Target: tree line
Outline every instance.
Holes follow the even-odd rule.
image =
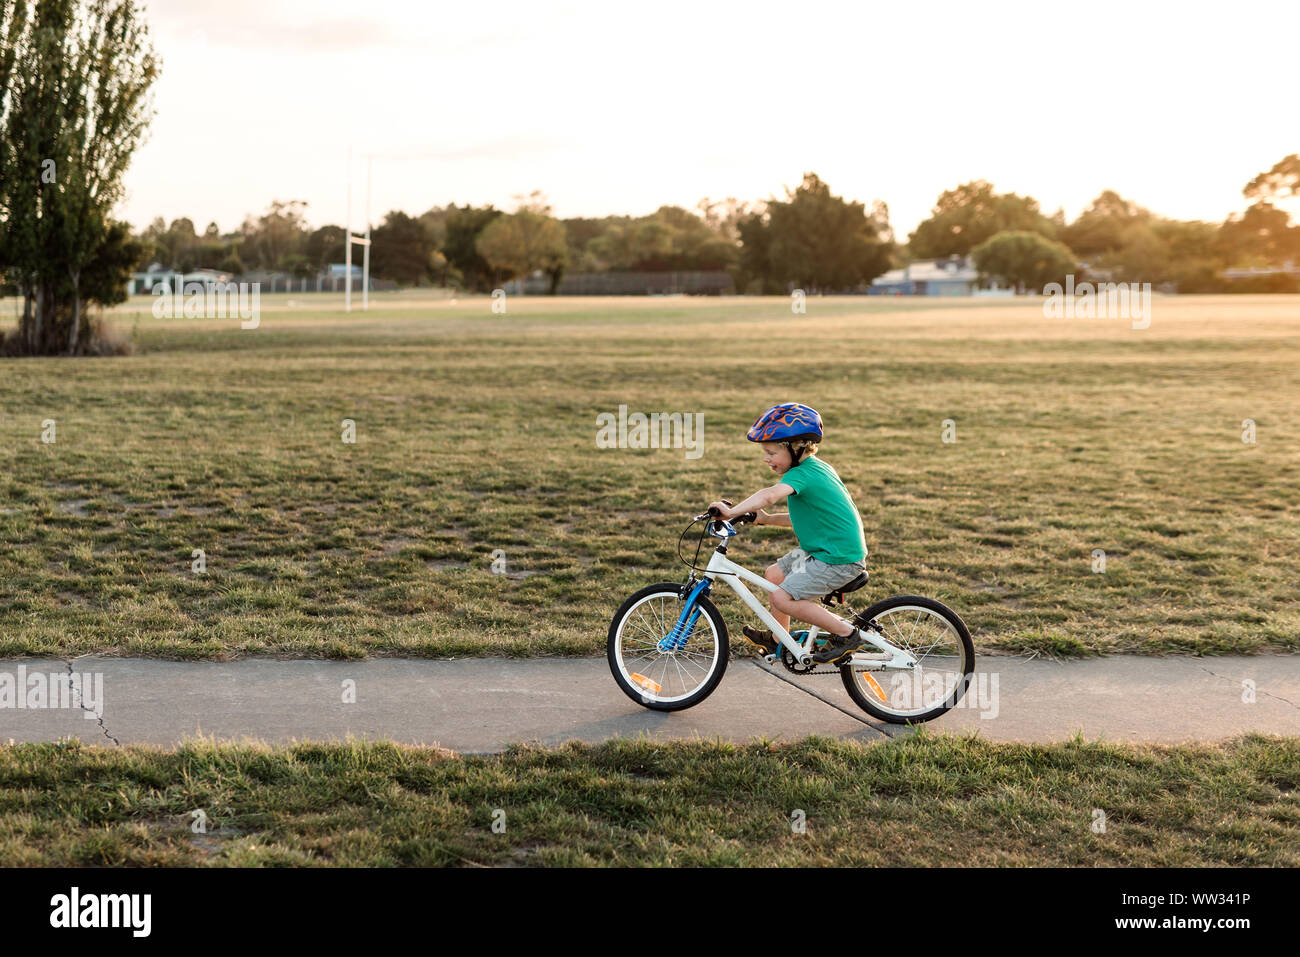
[[[542,271],[555,289],[567,271],[728,271],[738,287],[757,292],[784,292],[789,281],[813,291],[848,288],[871,280],[891,263],[895,253],[886,207],[878,203],[870,210],[832,195],[827,185],[811,172],[786,199],[747,204],[732,198],[722,201],[702,200],[694,210],[666,204],[649,215],[557,219],[541,192],[517,197],[514,211],[450,204],[412,216],[400,210],[389,211],[372,230],[371,275],[407,285],[441,285],[487,292],[509,279]],[[309,226],[303,201],[276,201],[261,215],[246,217],[239,230],[225,235],[211,222],[200,236],[191,219],[155,220],[138,235],[140,268],[153,261],[180,272],[208,268],[236,274],[269,269],[307,278],[344,259],[345,228],[337,225]]]
[[[452,204],[412,216],[395,209],[373,229],[371,274],[407,285],[442,285],[484,292],[512,278],[543,272],[553,292],[567,271],[727,271],[739,292],[781,295],[794,286],[816,293],[859,289],[884,272],[909,261],[970,256],[984,278],[1031,290],[1074,273],[1107,280],[1167,284],[1183,292],[1298,290],[1294,277],[1279,275],[1248,283],[1223,278],[1225,268],[1300,263],[1300,229],[1277,204],[1300,195],[1300,155],[1292,154],[1250,180],[1242,191],[1252,204],[1220,223],[1166,219],[1107,189],[1070,222],[1061,210],[1047,216],[1033,197],[997,192],[992,184],[977,179],[941,193],[930,215],[901,244],[895,241],[886,204],[877,201],[869,208],[838,196],[813,172],[780,201],[701,200],[694,209],[665,205],[649,215],[556,219],[541,192],[516,197],[515,211]],[[263,268],[309,277],[344,258],[344,228],[333,224],[311,229],[304,219],[304,202],[276,202],[263,215],[247,218],[237,232],[221,236],[214,223],[199,237],[191,220],[155,221],[138,238],[142,259],[186,271],[204,266],[234,273]]]

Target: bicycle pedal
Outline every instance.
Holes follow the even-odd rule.
[[[777,655],[775,653],[763,655],[763,659],[768,665],[775,664],[777,659]]]

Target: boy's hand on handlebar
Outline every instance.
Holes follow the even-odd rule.
[[[708,513],[712,516],[721,518],[725,520],[730,520],[732,516],[731,511],[731,503],[725,500],[712,502],[708,508]]]
[[[757,513],[751,512],[740,513],[735,511],[732,503],[726,500],[722,500],[712,503],[709,507],[707,514],[712,517],[733,522],[737,524],[755,523],[757,519]]]

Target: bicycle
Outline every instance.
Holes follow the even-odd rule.
[[[616,612],[609,628],[607,655],[613,677],[628,696],[649,709],[675,712],[701,703],[716,689],[725,672],[730,652],[727,626],[710,595],[714,580],[721,577],[778,639],[782,666],[801,676],[839,673],[852,700],[872,716],[891,723],[918,723],[932,720],[954,707],[966,690],[974,670],[974,650],[969,630],[957,613],[936,599],[912,595],[897,595],[878,602],[855,615],[843,597],[867,584],[866,572],[820,599],[831,609],[849,614],[876,651],[859,650],[838,664],[820,665],[811,657],[828,638],[816,625],[789,633],[743,583],[748,582],[770,592],[779,587],[727,558],[727,541],[738,534],[736,526],[754,522],[754,512],[737,518],[734,525],[711,510],[695,517],[678,540],[678,557],[692,569],[684,582],[659,582],[635,592]],[[688,532],[700,521],[705,521],[693,560],[687,561],[680,550]],[[721,538],[705,569],[698,566],[700,551],[707,536]],[[875,675],[891,674],[893,686],[888,694]],[[762,656],[767,665],[774,665],[778,653]]]

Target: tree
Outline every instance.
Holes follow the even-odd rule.
[[[1232,261],[1262,265],[1274,264],[1300,256],[1300,228],[1290,226],[1289,213],[1262,199],[1248,207],[1243,213],[1231,215],[1221,227],[1221,236],[1232,252]]]
[[[615,222],[626,223],[631,221],[630,216],[590,218],[570,218],[562,221],[566,234],[569,250],[569,261],[578,271],[591,272],[600,271],[604,267],[598,254],[599,244],[593,249],[592,242],[605,234]]]
[[[311,278],[315,272],[307,256],[300,253],[292,253],[283,258],[280,265],[282,270],[288,273],[295,279],[304,279]]]
[[[115,281],[125,288],[130,266],[125,237],[108,216],[122,194],[122,176],[151,118],[147,96],[160,67],[149,45],[142,12],[127,0],[0,0],[0,221],[0,266],[13,280],[24,301],[17,348],[30,354],[88,352],[93,332],[81,320],[85,303],[102,300]]]
[[[600,219],[571,219],[563,221],[569,248],[568,261],[584,271],[622,271],[722,270],[734,267],[739,257],[738,239],[718,231],[716,212],[712,223],[707,217],[710,211],[702,205],[699,212],[666,205],[643,217],[611,216]]]
[[[1098,258],[1088,271],[1110,281],[1137,282],[1163,282],[1170,278],[1172,265],[1169,247],[1156,230],[1153,221],[1145,220],[1130,224],[1119,235],[1119,248]]]
[[[371,270],[374,275],[395,280],[405,284],[416,284],[429,276],[433,244],[423,223],[400,211],[389,211],[381,225],[372,231]]]
[[[184,273],[194,270],[199,264],[197,253],[198,240],[193,223],[189,218],[182,217],[173,221],[168,229],[166,236],[171,255],[168,265]]]
[[[1107,190],[1102,192],[1076,220],[1061,231],[1060,239],[1080,256],[1085,258],[1115,252],[1124,246],[1126,233],[1131,234],[1132,227],[1152,222],[1152,214],[1135,203],[1126,200],[1113,191]]]
[[[909,252],[916,258],[941,258],[953,255],[966,255],[978,245],[1002,231],[1032,231],[1053,239],[1057,234],[1057,225],[1041,213],[1036,200],[1011,193],[995,194],[992,184],[978,179],[941,194],[929,218],[921,223],[909,236]]]
[[[445,287],[448,278],[449,264],[447,258],[440,250],[435,249],[430,252],[428,267],[430,274],[436,278],[440,286]]]
[[[734,264],[737,257],[737,244],[715,231],[700,213],[677,206],[661,206],[649,220],[665,229],[668,240],[669,249],[665,265],[667,269],[713,271],[722,270]]]
[[[273,200],[266,213],[255,219],[247,216],[241,227],[242,241],[240,248],[241,257],[254,268],[267,269],[278,269],[282,267],[287,257],[301,252],[306,243],[307,231],[303,211],[308,203],[299,200],[287,201]]]
[[[765,228],[769,235],[763,241],[769,277],[810,291],[841,290],[869,281],[887,270],[890,259],[890,244],[883,236],[888,235],[887,208],[878,203],[869,216],[861,202],[849,203],[831,193],[829,187],[813,173],[805,173],[801,184],[793,193],[787,188],[787,201],[769,200]],[[746,230],[753,234],[752,220]]]
[[[702,220],[714,233],[733,246],[739,247],[741,243],[739,223],[756,212],[760,213],[765,210],[765,204],[743,202],[733,197],[720,201],[711,200],[706,197],[698,202],[696,207]]]
[[[417,217],[423,226],[434,249],[441,250],[445,245],[447,233],[446,223],[451,207],[433,207]]]
[[[768,226],[768,215],[765,210],[751,213],[737,222],[737,233],[741,243],[741,248],[736,273],[732,278],[737,290],[760,295],[784,293],[775,273],[771,258],[771,232]]]
[[[526,276],[539,269],[544,271],[551,277],[550,292],[555,293],[567,261],[568,251],[566,234],[560,223],[550,216],[525,207],[515,213],[495,218],[483,231],[476,241],[476,249],[491,267],[504,273],[506,278]]]
[[[1075,268],[1075,257],[1067,247],[1036,232],[1020,230],[1002,232],[986,240],[973,250],[971,255],[982,277],[1000,279],[1015,288],[1040,290],[1049,283],[1060,281]]]
[[[1256,200],[1243,214],[1230,216],[1221,227],[1221,236],[1231,251],[1233,261],[1261,264],[1272,264],[1300,259],[1300,227],[1291,226],[1289,212],[1277,206],[1300,197],[1300,154],[1289,154],[1268,170],[1258,174],[1243,187],[1244,197]]]
[[[1244,187],[1243,192],[1246,198],[1269,202],[1275,202],[1282,199],[1300,197],[1300,154],[1290,154],[1274,165],[1271,169],[1256,176]]]
[[[334,225],[325,225],[312,232],[305,242],[304,251],[309,261],[317,272],[325,271],[329,264],[343,262],[346,256],[345,241],[345,228]]]
[[[82,292],[87,300],[103,305],[112,305],[126,301],[128,297],[126,284],[123,278],[138,266],[143,254],[143,243],[131,234],[129,224],[114,220],[106,231],[103,242],[99,244],[83,270],[82,281]]]
[[[478,291],[483,290],[492,270],[491,266],[479,252],[476,245],[479,236],[489,224],[505,213],[490,206],[477,209],[468,205],[459,209],[453,204],[449,208],[445,221],[446,237],[443,251],[452,269],[460,273],[470,289]]]

